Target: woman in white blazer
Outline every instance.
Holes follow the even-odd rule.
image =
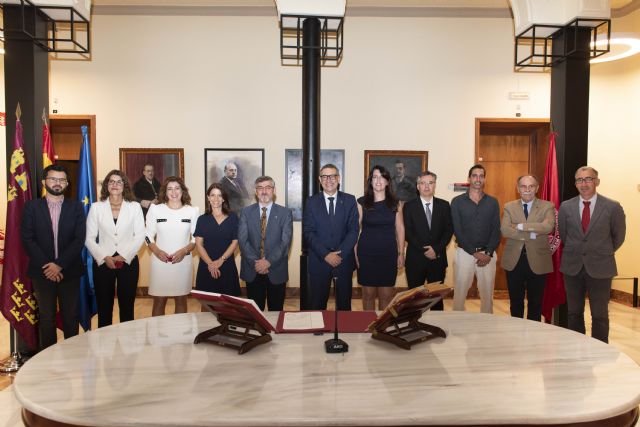
[[[120,322],[134,320],[134,305],[138,282],[139,266],[137,254],[144,241],[145,235],[145,226],[141,206],[135,200],[129,180],[123,171],[113,170],[106,175],[101,188],[100,201],[92,204],[87,219],[86,246],[94,259],[93,273],[98,311],[98,327],[112,325],[112,315],[117,281],[117,293]]]

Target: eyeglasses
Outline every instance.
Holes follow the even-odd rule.
[[[598,178],[592,177],[586,177],[584,178],[576,178],[575,181],[576,184],[589,183],[595,182],[594,181]]]
[[[323,181],[336,181],[339,176],[338,174],[334,174],[332,175],[320,175],[320,179]]]
[[[47,177],[46,180],[57,183],[62,184],[67,184],[68,182],[69,181],[65,178],[61,178]]]
[[[116,186],[123,186],[124,184],[125,183],[121,180],[109,180],[108,183],[109,185]]]
[[[258,191],[266,190],[269,191],[269,190],[273,190],[275,188],[272,186],[257,186],[256,189]]]

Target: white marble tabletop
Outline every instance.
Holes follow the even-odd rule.
[[[323,341],[330,337],[304,334],[272,334],[274,340],[240,356],[234,350],[205,343],[193,345],[195,335],[218,324],[210,313],[195,313],[143,319],[107,327],[66,340],[36,355],[20,369],[14,384],[17,399],[29,411],[52,420],[72,424],[102,426],[216,426],[393,425],[546,424],[590,421],[607,418],[632,410],[640,404],[640,366],[613,347],[565,329],[526,320],[475,313],[443,312],[427,314],[422,320],[443,328],[449,337],[417,344],[410,352],[371,338],[369,334],[341,334],[350,347],[345,355],[325,354]]]

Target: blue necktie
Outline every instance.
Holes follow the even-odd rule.
[[[528,213],[529,215],[528,208],[528,204],[524,203],[526,204],[523,204],[524,212],[525,219],[528,219]]]

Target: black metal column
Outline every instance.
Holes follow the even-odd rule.
[[[302,206],[304,211],[307,199],[318,191],[319,187],[318,177],[320,165],[320,91],[321,87],[320,72],[321,68],[320,57],[320,22],[318,18],[306,18],[303,23],[303,33],[302,96],[302,126],[303,130],[302,141]],[[309,294],[308,290],[307,249],[304,238],[302,238],[302,249],[300,259],[300,309],[305,310],[310,308]]]
[[[561,200],[567,200],[578,194],[575,184],[574,175],[577,168],[587,164],[590,66],[589,61],[590,28],[578,27],[570,27],[558,32],[557,36],[553,40],[553,48],[554,54],[576,50],[563,61],[553,66],[551,73],[551,92],[550,113],[553,129],[557,132],[556,143],[559,186]],[[567,309],[566,304],[559,307],[557,314],[559,326],[567,327]]]
[[[32,185],[32,193],[35,198],[39,192],[40,183],[38,178],[42,168],[42,110],[48,111],[49,98],[48,89],[48,53],[34,44],[22,31],[23,19],[20,6],[14,6],[4,5],[4,14],[5,46],[4,65],[6,121],[6,138],[7,166],[9,164],[12,151],[15,131],[15,110],[19,102],[22,112],[21,121],[23,126],[25,149],[30,168],[30,177]],[[46,22],[40,18],[32,7],[25,7],[25,22],[29,31],[36,35],[46,34]]]

